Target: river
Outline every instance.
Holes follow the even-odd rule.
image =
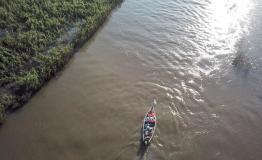
[[[109,160],[237,160],[260,160],[262,156],[262,62],[261,54],[262,48],[262,3],[258,0],[209,0],[205,1],[191,0],[125,0],[122,5],[117,8],[93,38],[78,51],[66,67],[34,96],[25,106],[8,116],[4,124],[0,129],[0,159],[5,160]],[[157,99],[156,111],[158,120],[156,132],[151,145],[147,148],[140,147],[140,133],[143,117],[152,102],[153,98]]]

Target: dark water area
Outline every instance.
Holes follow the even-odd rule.
[[[206,1],[188,0],[125,0],[123,4],[112,14],[108,21],[101,29],[98,34],[77,53],[63,71],[35,95],[25,107],[8,116],[7,120],[0,129],[0,158],[6,160],[47,160],[69,159],[98,160],[196,160],[260,160],[262,156],[262,61],[261,53],[262,49],[262,2],[258,0],[210,0]],[[141,146],[140,137],[140,130],[143,118],[154,97],[158,102],[156,109],[158,121],[156,131],[151,145],[147,147]]]

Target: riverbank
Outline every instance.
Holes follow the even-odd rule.
[[[15,0],[0,2],[0,8],[0,123],[3,123],[5,112],[8,110],[12,111],[20,107],[29,100],[31,96],[64,66],[79,46],[90,38],[107,18],[113,8],[123,1],[121,0],[82,0],[74,1],[50,0],[38,2],[29,0]]]

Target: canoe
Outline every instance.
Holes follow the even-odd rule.
[[[154,107],[156,103],[155,99],[154,101],[154,104],[152,106],[146,114],[143,121],[142,134],[142,140],[145,145],[149,145],[154,135],[154,134],[156,127],[156,115]]]

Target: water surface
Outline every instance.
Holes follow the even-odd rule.
[[[60,159],[67,160],[77,159],[90,160],[134,160],[138,159],[153,160],[250,160],[259,160],[262,156],[262,60],[261,56],[262,46],[262,3],[254,0],[210,0],[206,1],[188,0],[125,0],[123,4],[115,11],[94,38],[79,51],[61,73],[37,93],[25,107],[10,115],[0,130],[0,158],[6,160],[56,160]],[[140,146],[140,131],[143,117],[154,97],[159,102],[156,109],[158,120],[157,129],[152,144],[146,149]]]

